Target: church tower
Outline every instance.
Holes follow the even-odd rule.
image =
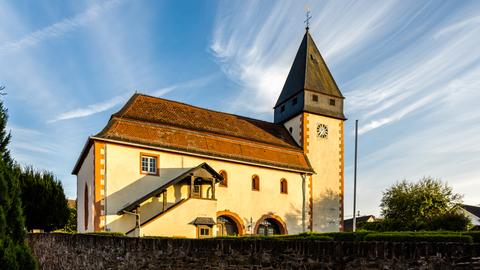
[[[305,34],[296,55],[281,93],[274,108],[274,122],[285,126],[295,140],[303,149],[315,171],[313,175],[307,177],[308,190],[307,199],[307,206],[309,221],[309,230],[318,232],[343,230],[344,158],[344,123],[346,119],[343,112],[344,97],[340,91],[307,28]]]

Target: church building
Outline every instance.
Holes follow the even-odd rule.
[[[125,233],[129,236],[165,236],[195,238],[231,235],[255,235],[296,234],[308,231],[323,232],[342,231],[344,195],[344,128],[343,97],[312,38],[307,28],[280,95],[273,109],[274,123],[232,114],[209,110],[178,102],[141,94],[134,94],[120,110],[113,114],[103,130],[88,139],[72,172],[77,178],[77,228],[79,232],[111,231]]]

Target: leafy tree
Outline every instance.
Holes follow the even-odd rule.
[[[63,231],[70,233],[73,233],[77,231],[77,211],[76,207],[69,207],[69,217],[67,222],[64,228],[63,227]]]
[[[2,269],[36,269],[36,263],[25,241],[26,234],[20,196],[20,187],[17,175],[11,166],[13,162],[7,147],[10,140],[10,133],[6,131],[6,124],[8,119],[7,112],[3,105],[3,101],[0,101],[0,192],[0,265]]]
[[[443,183],[439,180],[428,177],[422,179],[416,183],[410,183],[405,180],[394,185],[385,192],[380,204],[384,218],[383,225],[384,230],[417,230],[460,229],[457,225],[462,223],[461,219],[466,220],[458,211],[458,208],[461,203],[462,196],[453,192],[451,187]],[[448,220],[450,224],[457,224],[451,228],[444,225],[440,227],[438,221],[443,219]],[[462,229],[466,229],[467,223]],[[458,219],[455,222],[451,219]]]
[[[27,167],[23,169],[17,168],[20,172],[20,180],[22,192],[22,199],[23,207],[26,219],[26,226],[28,230],[37,229],[42,229],[47,232],[62,228],[66,225],[70,214],[63,188],[60,181],[58,181],[52,173],[35,171],[32,167]]]

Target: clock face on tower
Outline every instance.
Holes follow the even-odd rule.
[[[317,127],[317,137],[322,138],[327,138],[328,134],[328,129],[327,125],[323,124],[318,124]]]

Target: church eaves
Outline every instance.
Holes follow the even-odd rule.
[[[209,157],[216,159],[229,160],[240,163],[245,163],[307,173],[314,172],[304,152],[293,140],[284,126],[255,119],[214,111],[164,99],[139,94],[135,94],[119,112],[113,114],[107,126],[98,134],[90,139],[110,141],[122,144],[132,144],[148,148],[157,148],[194,155]],[[72,173],[78,173],[78,161]]]
[[[276,103],[275,108],[279,106],[298,93],[305,90],[340,98],[344,98],[337,85],[309,32],[306,31],[284,85],[281,93]]]

